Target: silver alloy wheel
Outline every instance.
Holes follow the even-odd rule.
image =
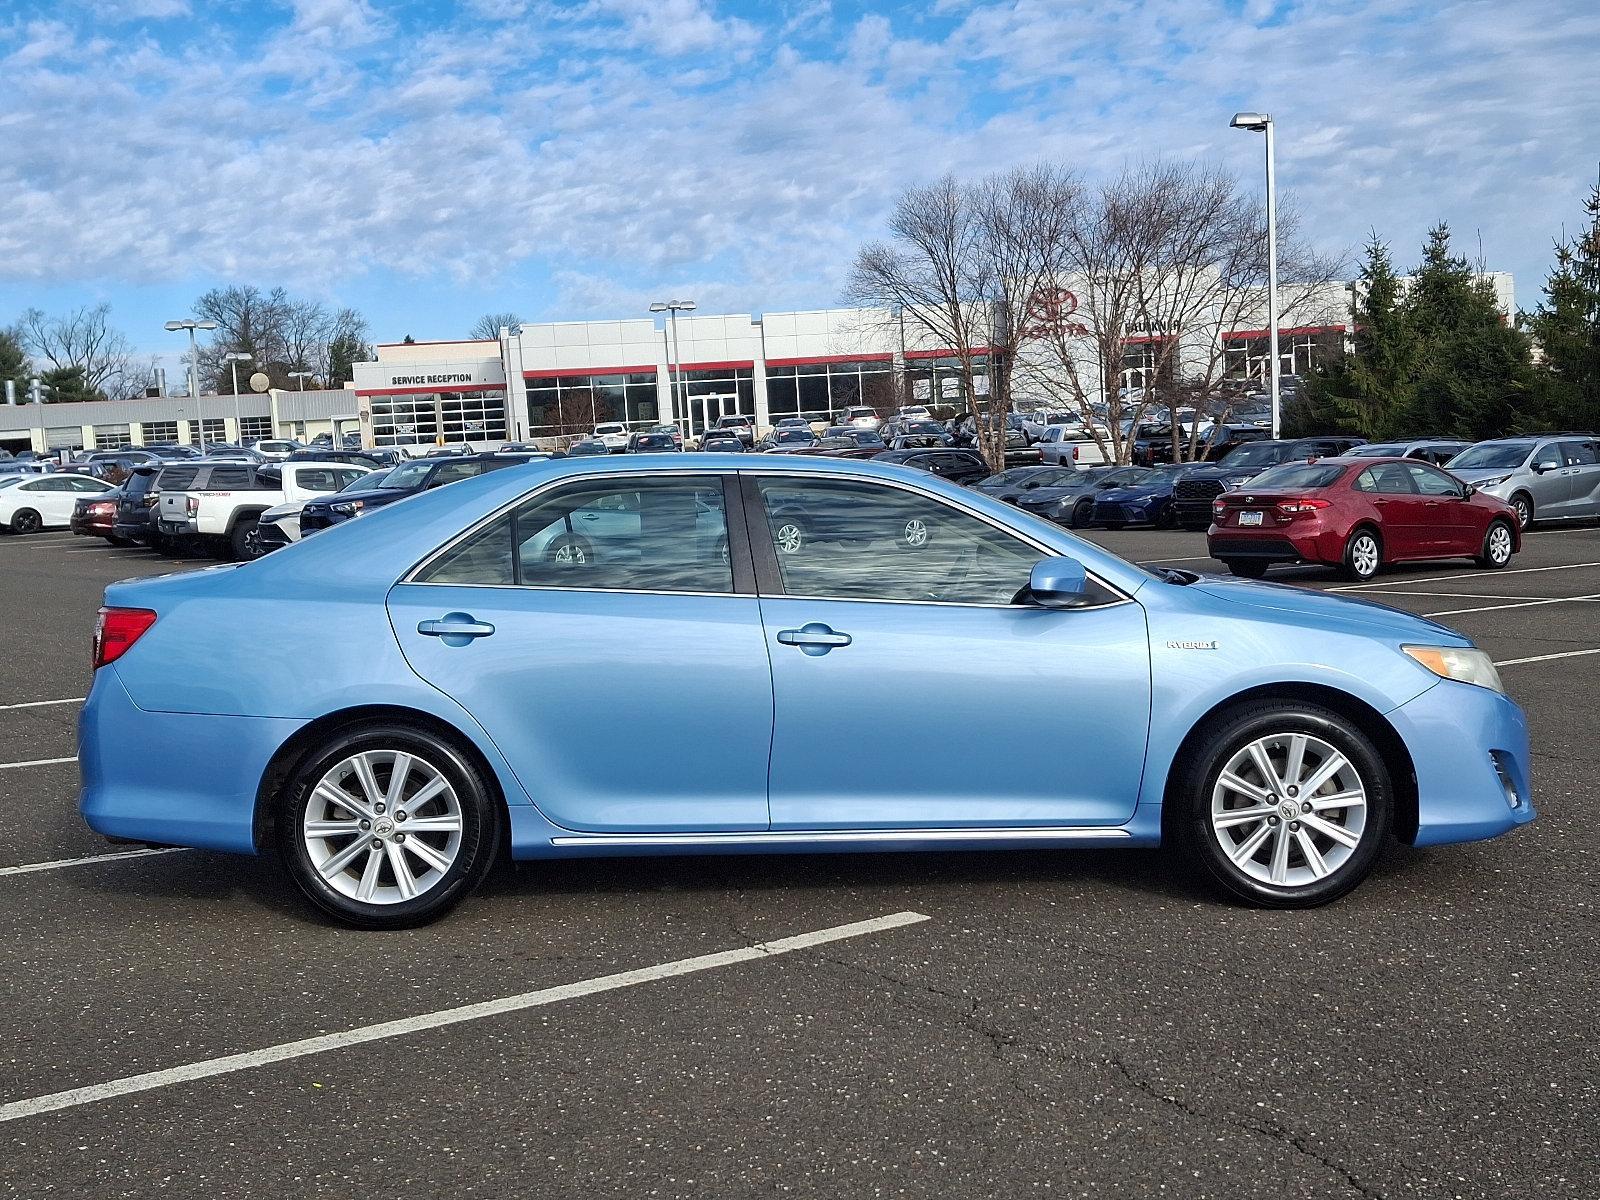
[[[585,564],[586,556],[581,545],[574,541],[568,541],[557,546],[552,553],[552,560],[557,563],[570,564]]]
[[[795,554],[804,547],[804,531],[799,525],[793,522],[782,522],[774,532],[774,540],[778,550],[785,554]]]
[[[413,900],[439,884],[459,855],[463,826],[462,805],[453,785],[437,766],[407,751],[374,750],[354,754],[331,767],[312,790],[302,822],[302,839],[313,869],[328,887],[352,900],[375,905],[391,905]]]
[[[1511,534],[1504,524],[1496,523],[1489,532],[1488,545],[1488,556],[1495,565],[1504,565],[1512,556],[1512,539]]]
[[[1282,888],[1306,887],[1330,877],[1351,859],[1366,827],[1366,786],[1353,762],[1333,745],[1309,734],[1283,731],[1255,739],[1236,752],[1226,763],[1213,788],[1210,818],[1213,834],[1224,853],[1239,871],[1259,882]]]
[[[1521,528],[1526,529],[1531,522],[1532,511],[1530,502],[1525,496],[1517,495],[1511,502],[1512,507]]]
[[[1376,574],[1381,559],[1376,539],[1370,533],[1363,533],[1358,535],[1352,547],[1351,558],[1355,571],[1363,578]]]
[[[912,518],[906,521],[903,530],[903,540],[908,547],[919,548],[927,545],[930,537],[930,533],[927,525],[921,518]]]

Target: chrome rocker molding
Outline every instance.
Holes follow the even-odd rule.
[[[936,828],[921,829],[756,831],[709,833],[599,833],[549,838],[549,845],[560,847],[597,846],[620,847],[688,847],[779,846],[802,843],[870,844],[874,843],[929,842],[1045,841],[1130,838],[1131,834],[1125,827],[1091,826],[1062,827]]]

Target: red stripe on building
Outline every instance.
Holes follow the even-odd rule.
[[[371,389],[354,389],[356,395],[363,396],[397,395],[410,394],[425,395],[447,393],[464,393],[505,390],[506,383],[474,383],[470,384],[436,385],[417,385]]]
[[[1279,329],[1279,337],[1308,335],[1320,333],[1345,332],[1347,327],[1341,323],[1333,325],[1307,326]],[[1257,330],[1236,330],[1227,332],[1221,335],[1224,339],[1239,339],[1268,338],[1270,331],[1265,328]]]
[[[936,349],[932,350],[908,350],[904,352],[904,358],[908,360],[922,360],[938,358],[960,358],[958,352],[953,349]],[[971,358],[987,357],[991,352],[989,347],[977,347],[970,350]]]
[[[678,364],[678,369],[683,372],[696,371],[708,371],[746,369],[753,369],[754,364],[753,360],[733,360],[720,362],[685,362]]]
[[[657,368],[654,364],[638,366],[621,366],[587,367],[534,370],[524,370],[524,378],[528,380],[541,379],[556,379],[576,377],[642,374],[656,374]]]
[[[765,360],[768,367],[778,367],[834,364],[852,362],[892,362],[893,355],[889,353],[861,353],[863,354],[781,358],[769,358]]]

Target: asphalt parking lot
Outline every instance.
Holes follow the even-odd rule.
[[[1260,912],[1222,905],[1151,851],[569,861],[513,867],[441,924],[404,934],[358,935],[319,923],[265,863],[193,851],[119,856],[77,817],[74,720],[90,679],[89,636],[102,587],[117,578],[199,566],[60,533],[0,538],[0,593],[7,651],[0,659],[0,951],[7,1002],[0,1037],[0,1187],[24,1196],[400,1194],[499,1196],[820,1196],[1593,1197],[1600,1193],[1597,1099],[1596,734],[1600,727],[1600,526],[1532,532],[1508,571],[1487,573],[1468,563],[1405,567],[1357,589],[1322,570],[1280,570],[1271,577],[1436,615],[1488,649],[1532,722],[1537,822],[1497,841],[1419,851],[1396,846],[1350,899],[1315,912]],[[1213,571],[1198,533],[1089,533],[1131,559]]]

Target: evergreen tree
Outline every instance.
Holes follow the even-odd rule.
[[[15,393],[19,403],[24,400],[30,376],[30,368],[21,338],[15,330],[0,328],[0,404],[4,399],[4,382],[8,380],[14,384]]]
[[[1528,340],[1500,313],[1491,287],[1476,275],[1464,257],[1452,253],[1448,225],[1441,224],[1430,230],[1422,260],[1400,305],[1416,357],[1413,370],[1414,392],[1401,398],[1399,430],[1416,435],[1428,433],[1478,439],[1497,436],[1538,422],[1530,403],[1532,376]]]
[[[41,372],[39,377],[45,388],[43,399],[49,403],[62,403],[106,400],[105,394],[87,384],[85,369],[81,366],[67,366]]]
[[[1354,350],[1342,360],[1319,371],[1306,382],[1304,405],[1297,406],[1296,419],[1285,432],[1290,436],[1335,432],[1353,433],[1376,439],[1399,435],[1413,400],[1413,377],[1417,354],[1415,336],[1400,305],[1400,287],[1386,246],[1374,233],[1369,240],[1351,308]]]
[[[1556,246],[1556,263],[1544,286],[1545,302],[1527,318],[1527,326],[1542,354],[1537,383],[1543,416],[1556,428],[1588,429],[1600,426],[1600,185],[1595,186],[1585,204],[1587,230],[1570,242]]]

